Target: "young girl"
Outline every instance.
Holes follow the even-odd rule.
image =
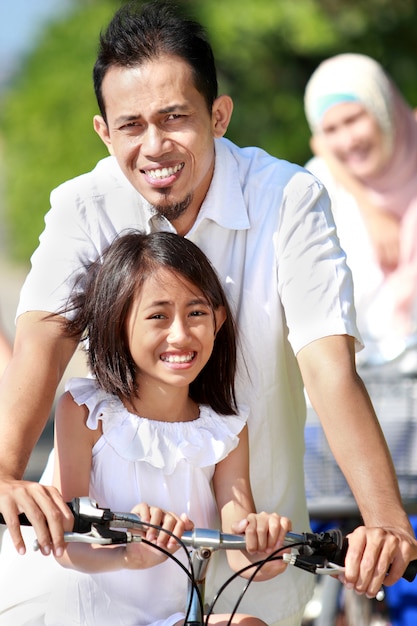
[[[236,347],[234,323],[223,291],[211,265],[201,251],[189,241],[172,233],[143,234],[131,231],[115,240],[99,263],[92,265],[81,293],[75,294],[66,313],[73,313],[67,321],[67,333],[88,340],[88,360],[94,379],[72,379],[59,403],[56,416],[54,484],[68,501],[77,496],[89,495],[102,506],[121,511],[129,511],[180,536],[186,528],[215,526],[218,511],[224,532],[245,532],[249,552],[231,551],[227,558],[234,571],[266,556],[282,544],[285,533],[291,528],[289,519],[276,515],[256,514],[249,481],[247,415],[235,405],[234,384]],[[155,549],[139,542],[121,546],[68,544],[60,563],[70,570],[67,584],[57,586],[46,621],[51,624],[171,625],[184,623],[187,577],[173,561]],[[173,554],[180,547],[165,533],[148,530],[145,538]],[[260,570],[257,580],[265,580],[283,571],[284,565],[279,560]],[[259,626],[265,622],[238,614],[232,623]],[[229,616],[214,615],[211,624],[226,624]]]

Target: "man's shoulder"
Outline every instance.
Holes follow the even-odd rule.
[[[51,196],[70,197],[75,195],[80,196],[96,196],[105,195],[115,189],[123,187],[129,187],[129,183],[122,173],[114,157],[108,156],[98,161],[92,170],[81,174],[69,179],[62,183],[53,190]]]
[[[264,177],[264,181],[270,179],[272,184],[276,185],[279,180],[283,182],[290,180],[294,175],[299,173],[310,174],[303,166],[271,154],[262,148],[254,146],[240,147],[225,138],[222,142],[223,150],[226,157],[234,160],[241,175],[248,181],[254,180],[259,181]]]
[[[322,157],[314,156],[305,164],[305,168],[315,176],[321,180],[327,185],[328,183],[332,181],[332,175],[326,162]]]

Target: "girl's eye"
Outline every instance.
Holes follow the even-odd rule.
[[[190,313],[190,316],[196,316],[194,317],[200,316],[204,316],[208,315],[208,312],[203,310],[195,310]]]

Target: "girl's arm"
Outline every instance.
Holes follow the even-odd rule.
[[[61,398],[57,407],[55,422],[55,443],[54,486],[62,493],[64,500],[68,502],[75,497],[89,496],[89,489],[93,446],[101,435],[101,430],[93,431],[86,426],[88,411],[85,406],[78,406],[68,391]],[[76,543],[66,544],[63,556],[56,560],[64,567],[74,569],[88,573],[114,571],[122,569],[144,569],[153,566],[169,558],[159,551],[142,543],[132,543],[125,546],[104,546]],[[155,507],[151,507],[143,503],[133,508],[132,512],[139,514],[143,521],[162,526],[180,537],[185,529],[192,530],[192,524],[186,516],[179,517]],[[140,533],[146,539],[172,553],[178,550],[179,546],[165,533],[156,534],[151,528],[146,534]],[[71,531],[73,526],[68,522],[64,530]]]
[[[54,465],[53,484],[61,493],[66,502],[78,497],[89,495],[90,478],[92,459],[92,448],[102,432],[90,430],[87,426],[88,410],[86,406],[77,404],[69,392],[65,392],[58,401],[55,416],[54,453]]]
[[[230,532],[245,533],[248,551],[231,550],[226,553],[231,568],[236,571],[250,564],[265,558],[278,548],[282,547],[285,535],[291,528],[290,520],[275,513],[256,513],[255,506],[250,485],[249,470],[248,431],[246,425],[240,435],[240,444],[224,460],[217,464],[213,480],[213,486],[218,508],[221,514],[222,528],[224,532]],[[257,574],[255,580],[266,580],[282,572],[286,567],[282,561],[274,561],[264,566]],[[253,573],[252,569],[241,575],[248,579]]]

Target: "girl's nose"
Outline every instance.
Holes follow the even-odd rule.
[[[190,340],[191,336],[188,325],[185,320],[177,316],[173,321],[170,327],[169,332],[168,340],[170,343],[181,344],[187,343]]]

